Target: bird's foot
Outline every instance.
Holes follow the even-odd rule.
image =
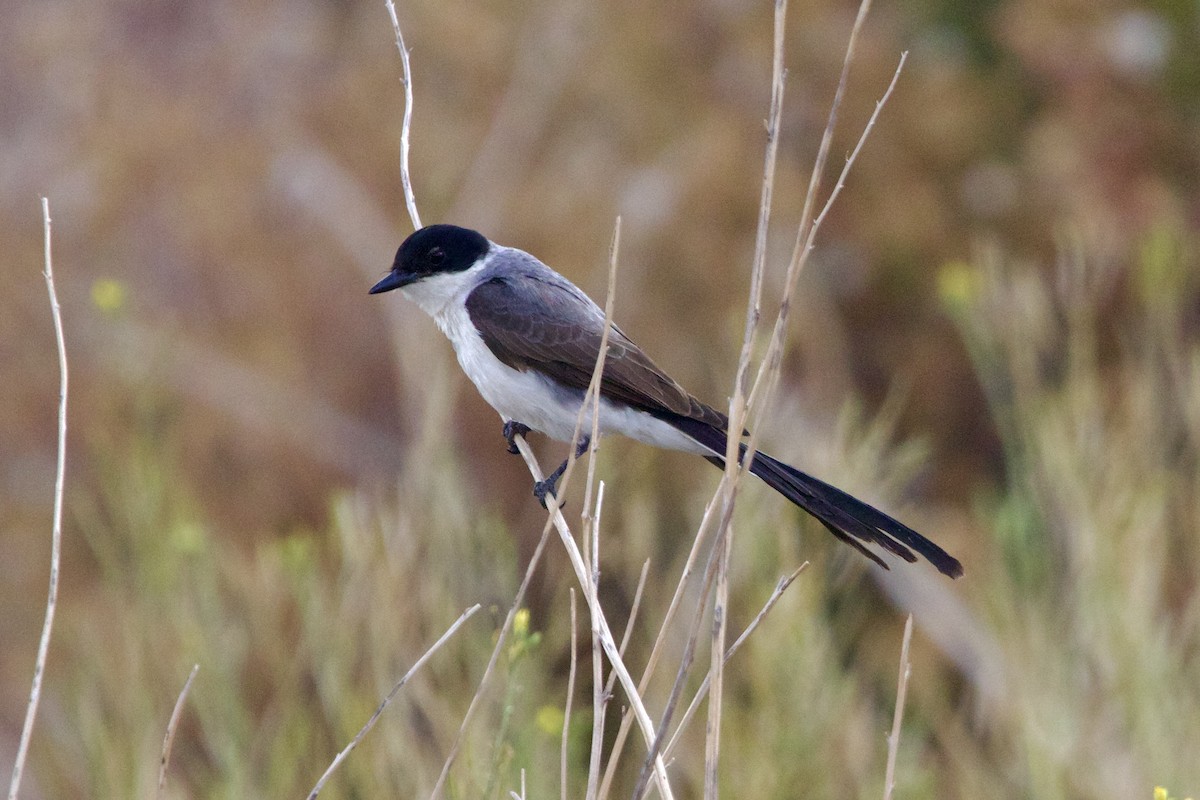
[[[547,496],[552,495],[557,499],[557,483],[567,469],[571,459],[567,458],[554,471],[543,480],[535,482],[533,493],[543,508],[547,509]],[[590,437],[584,436],[579,440],[573,457],[577,459],[590,447]]]
[[[535,482],[533,490],[534,495],[543,509],[548,509],[548,497],[553,496],[557,499],[557,481],[560,475],[557,471],[544,480]],[[561,507],[561,503],[557,504]]]
[[[503,435],[507,443],[507,451],[511,454],[519,454],[519,450],[514,440],[518,435],[523,437],[532,430],[527,425],[513,420],[509,420],[504,423],[503,430]]]

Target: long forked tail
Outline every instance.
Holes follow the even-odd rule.
[[[754,457],[749,470],[785,497],[816,518],[837,538],[853,547],[886,569],[888,565],[874,553],[865,547],[864,543],[874,543],[908,562],[915,562],[917,558],[913,551],[923,557],[942,573],[952,578],[958,578],[964,573],[961,563],[936,544],[894,518],[841,490],[759,451]],[[724,469],[724,460],[713,456],[710,461]],[[741,444],[740,455],[744,456],[746,448]]]
[[[964,573],[961,563],[936,544],[894,518],[845,492],[761,452],[757,452],[750,467],[750,472],[822,523],[833,535],[884,568],[889,567],[878,555],[867,548],[865,544],[875,544],[910,563],[916,561],[918,553],[945,575],[956,579]],[[726,433],[698,420],[676,417],[671,422],[714,453],[724,453]],[[719,455],[711,455],[706,460],[724,470],[725,460]],[[740,443],[739,460],[744,459],[747,447]]]

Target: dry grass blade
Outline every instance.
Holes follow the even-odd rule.
[[[723,661],[728,662],[757,628],[777,602],[794,581],[810,564],[806,561],[790,574],[780,579],[771,595],[750,624],[726,652]],[[711,675],[706,675],[692,701],[682,716],[671,739],[663,749],[664,758],[669,760],[676,744],[701,703],[707,695]]]
[[[15,800],[18,795],[40,697],[41,689],[56,610],[61,552],[63,495],[65,480],[65,463],[67,424],[68,368],[60,308],[53,279],[51,248],[51,222],[48,198],[42,197],[41,202],[43,215],[45,280],[47,286],[55,331],[60,371],[60,389],[58,423],[57,465],[55,482],[50,573],[46,611],[35,664],[31,690],[10,783],[8,800]]]
[[[643,564],[631,606],[630,613],[619,649],[623,656],[628,645],[644,593],[650,562],[648,558]],[[610,673],[605,689],[606,694],[611,694],[616,676]]]
[[[653,742],[655,734],[653,723],[646,709],[639,692],[622,658],[601,607],[597,603],[588,609],[600,626],[600,642],[629,700],[632,713],[641,730],[648,746]],[[581,554],[568,525],[560,510],[555,505],[547,503],[552,508],[550,522],[557,531],[566,548],[569,560],[581,585],[586,587],[590,579]],[[514,441],[535,480],[542,480],[542,471],[528,444],[522,436],[515,436]],[[660,757],[655,759],[653,773],[659,789],[664,798],[673,798],[666,775],[665,765]],[[590,594],[585,593],[591,605],[592,598]]]
[[[386,5],[393,27],[396,38],[396,42],[402,61],[404,94],[405,100],[400,145],[400,161],[402,184],[407,209],[414,229],[420,229],[422,225],[416,204],[409,167],[410,136],[413,101],[412,82],[409,52],[406,46],[396,12],[393,0],[386,0]]]
[[[644,692],[655,672],[664,650],[670,628],[684,596],[684,591],[695,569],[699,554],[719,500],[719,494],[714,494],[708,503],[674,592],[665,614],[638,686],[639,692]],[[600,792],[600,798],[607,797],[615,776],[616,767],[633,721],[632,709],[627,709],[623,717],[611,750]],[[702,598],[700,605],[705,605]]]
[[[654,740],[641,771],[632,796],[640,798],[647,789],[648,769],[652,759],[662,758],[662,748],[672,718],[682,694],[686,678],[690,671],[693,661],[704,610],[707,606],[709,595],[713,586],[721,557],[720,542],[717,541],[709,557],[697,602],[697,612],[692,618],[680,663],[672,689],[657,728]]]
[[[165,787],[167,771],[173,746],[174,739],[186,700],[199,669],[200,664],[196,663],[193,667],[178,696],[168,723],[164,737],[160,760],[160,767],[155,798],[162,798]]]
[[[577,613],[574,586],[569,589],[570,599],[570,618],[571,624],[570,661],[561,741],[560,758],[560,794],[561,800],[567,800],[568,794],[568,757],[569,731],[575,682],[577,662]]]
[[[884,800],[891,800],[895,783],[895,769],[908,682],[911,671],[909,653],[913,627],[913,617],[910,613],[907,618],[903,635],[898,678],[897,697],[891,732],[888,738],[888,753],[885,777]]]
[[[308,795],[309,800],[314,800],[329,778],[341,763],[373,727],[383,712],[398,692],[411,678],[454,633],[472,616],[479,610],[480,604],[475,604],[464,611],[460,616],[434,644],[424,652],[406,673],[394,686],[356,736],[335,758]]]
[[[604,724],[608,694],[604,689],[603,665],[600,642],[601,633],[597,614],[591,616],[593,680],[593,714],[592,737],[586,798],[594,798],[599,786],[599,767],[602,755]],[[602,511],[604,492],[604,485],[601,481],[598,491],[593,529],[591,538],[592,546],[590,582],[585,589],[591,607],[599,607],[598,587],[599,577],[599,522]]]
[[[472,698],[435,786],[430,795],[431,800],[440,797],[452,765],[457,755],[470,722],[481,700],[492,673],[505,644],[517,611],[521,606],[526,592],[542,556],[549,537],[549,527],[543,531],[512,604],[507,614],[496,641],[478,688]]]
[[[815,237],[828,212],[844,187],[849,172],[862,149],[882,110],[892,95],[907,58],[907,52],[903,52],[886,91],[878,101],[854,148],[844,164],[834,188],[821,211],[810,227],[806,227],[811,197],[806,199],[805,216],[798,231],[796,243],[788,269],[783,298],[768,349],[750,394],[748,405],[757,407],[760,394],[769,398],[777,379],[783,352],[783,336],[790,316],[791,300],[799,277],[815,244]],[[862,18],[870,0],[864,0],[847,49],[847,57],[842,78],[844,82]],[[840,103],[842,86],[840,85],[826,131],[828,137],[832,137],[832,128],[836,115],[836,106]],[[756,451],[757,437],[753,431],[748,444],[748,454]],[[819,176],[815,173],[809,192],[815,192]],[[823,154],[819,154],[818,158],[823,170]]]

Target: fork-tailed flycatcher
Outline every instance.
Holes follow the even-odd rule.
[[[441,223],[417,230],[399,247],[391,272],[370,289],[371,295],[397,289],[431,316],[453,345],[460,365],[486,401],[501,414],[510,451],[516,453],[513,437],[533,429],[559,441],[572,441],[578,414],[595,366],[605,324],[604,312],[574,284],[525,251],[494,244],[478,232]],[[728,427],[727,416],[696,399],[665,373],[618,328],[612,327],[601,380],[599,432],[616,433],[656,446],[698,454],[723,469]],[[844,492],[758,451],[749,470],[823,524],[832,534],[886,569],[888,565],[865,545],[874,544],[912,563],[919,553],[943,573],[955,579],[964,572],[959,561],[903,523]],[[534,488],[544,506],[566,463]],[[586,415],[582,430],[591,430],[591,418]]]

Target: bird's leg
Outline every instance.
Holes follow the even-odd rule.
[[[567,468],[570,461],[570,457],[562,462],[551,474],[544,479],[535,483],[533,493],[543,508],[547,508],[546,497],[552,494],[557,497],[557,483]],[[578,459],[590,447],[590,437],[585,435],[580,438],[575,451],[574,458]]]
[[[507,449],[510,454],[519,454],[519,450],[516,445],[514,439],[517,436],[523,436],[532,430],[526,425],[514,420],[509,420],[504,423],[503,430],[503,435],[508,445]]]

